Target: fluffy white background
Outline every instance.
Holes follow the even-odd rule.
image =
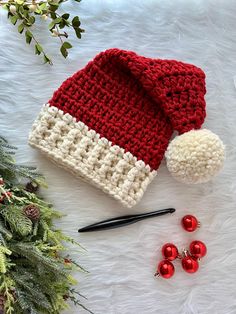
[[[74,47],[68,60],[63,60],[59,55],[55,57],[53,67],[42,65],[40,61],[25,44],[12,25],[7,22],[3,12],[0,17],[0,132],[12,143],[19,147],[18,160],[33,165],[39,165],[39,168],[46,176],[50,188],[42,193],[67,215],[60,223],[63,230],[79,240],[89,251],[80,258],[80,262],[90,271],[89,275],[77,275],[80,280],[79,290],[89,298],[84,303],[97,314],[154,314],[158,313],[171,314],[209,314],[236,314],[236,308],[236,231],[235,194],[236,160],[235,156],[236,130],[235,120],[236,114],[234,76],[236,72],[236,42],[235,31],[236,1],[190,0],[103,1],[83,0],[81,4],[73,3],[67,4],[66,8],[69,12],[79,14],[86,32],[81,41],[73,40]],[[65,78],[82,67],[100,51],[111,47],[116,47],[133,50],[146,56],[161,58],[171,58],[193,63],[203,68],[207,76],[207,118],[204,126],[219,134],[227,146],[227,160],[223,171],[213,182],[196,186],[186,186],[176,182],[168,173],[164,164],[139,205],[129,210],[123,208],[117,203],[101,192],[58,168],[27,145],[27,137],[32,123],[41,107]],[[176,262],[176,276],[168,281],[153,278],[157,261],[160,261],[160,248],[167,240],[176,243],[180,248],[188,244],[193,239],[200,239],[207,243],[208,255],[202,262],[199,272],[194,275],[187,275]],[[145,221],[131,226],[110,231],[80,235],[77,232],[78,227],[106,218],[127,213],[140,212],[163,208],[173,206],[178,210],[175,215]],[[193,213],[202,221],[202,227],[197,233],[189,235],[182,230],[179,223],[181,217],[187,213]],[[51,53],[56,50],[56,41],[49,38],[45,26],[40,29],[43,44]],[[74,308],[66,313],[83,313],[78,309]]]

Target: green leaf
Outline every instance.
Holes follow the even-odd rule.
[[[64,42],[63,45],[65,49],[69,49],[73,47],[72,46],[69,42]]]
[[[55,24],[53,20],[48,26],[51,31],[55,26]]]
[[[68,55],[68,53],[65,47],[64,48],[64,44],[63,44],[60,49],[61,53],[65,59]]]
[[[79,27],[81,23],[80,24],[79,18],[80,17],[76,16],[72,19],[72,24],[74,28],[78,28]]]
[[[10,17],[10,20],[13,25],[15,25],[18,19],[18,16],[16,15],[14,15]]]
[[[52,65],[52,62],[50,58],[46,55],[44,55],[44,63],[50,63],[48,64]]]
[[[75,31],[77,38],[81,39],[81,31],[79,29],[75,29]]]
[[[65,24],[66,21],[62,19],[60,23],[59,24],[59,28],[61,29],[65,27],[66,23]]]
[[[41,9],[39,8],[38,8],[33,12],[37,15],[42,15],[43,13]]]
[[[70,14],[68,13],[66,13],[61,16],[61,17],[66,20],[69,18]]]
[[[63,19],[61,23],[59,25],[60,30],[61,29],[65,27],[66,26],[70,27],[70,23],[66,20]]]
[[[38,51],[43,52],[43,49],[41,45],[39,44],[37,44],[37,47]]]
[[[48,1],[49,5],[55,6],[58,5],[58,1],[54,2],[52,1]]]
[[[35,54],[40,55],[41,53],[42,51],[43,53],[43,49],[41,45],[37,43],[35,46]]]
[[[62,29],[66,26],[65,25],[62,21],[59,25],[59,28]]]
[[[58,4],[54,4],[50,3],[50,5],[49,10],[54,12],[58,9],[59,5]]]
[[[28,13],[24,8],[23,6],[19,6],[19,5],[15,7],[19,8],[19,12],[23,15],[25,15],[25,13]]]
[[[24,31],[24,25],[22,22],[18,27],[18,32],[21,33]]]
[[[42,11],[43,10],[47,9],[47,4],[48,3],[44,2],[40,4],[39,7]]]
[[[50,15],[52,19],[56,19],[56,14],[53,12],[51,12]]]
[[[56,24],[58,24],[63,20],[61,19],[63,18],[59,17],[57,18],[53,21],[55,25]]]
[[[35,23],[35,17],[34,16],[30,16],[29,19],[29,23],[30,21],[31,25]]]
[[[33,36],[31,32],[28,30],[25,32],[26,39],[26,43],[30,44],[32,40]]]

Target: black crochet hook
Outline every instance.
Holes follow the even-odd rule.
[[[105,230],[112,229],[124,226],[135,223],[141,220],[157,216],[161,216],[166,214],[175,212],[175,208],[166,208],[168,209],[164,209],[141,214],[129,215],[121,216],[101,221],[82,228],[77,231],[80,232],[87,232]]]

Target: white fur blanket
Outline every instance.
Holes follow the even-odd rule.
[[[234,83],[236,72],[236,21],[236,0],[148,0],[144,1],[130,0],[84,0],[79,4],[73,2],[66,4],[66,10],[79,14],[86,32],[81,41],[72,40],[74,47],[67,61],[58,55],[54,59],[54,67],[42,65],[40,58],[36,57],[12,25],[6,20],[4,11],[0,16],[0,132],[13,144],[19,146],[18,161],[38,166],[47,178],[49,189],[43,193],[56,207],[67,215],[59,224],[62,228],[85,246],[88,251],[78,260],[90,271],[89,275],[76,274],[80,281],[79,290],[89,298],[83,302],[97,314],[199,314],[236,314],[236,308],[236,212],[236,154],[235,144],[236,140],[236,89]],[[145,56],[176,59],[195,64],[203,69],[207,76],[207,118],[204,126],[219,134],[227,148],[227,159],[223,172],[212,182],[196,186],[186,186],[176,182],[168,173],[163,163],[158,175],[147,191],[141,203],[131,210],[125,209],[102,192],[79,180],[54,165],[27,145],[28,132],[42,104],[46,102],[63,80],[82,67],[100,51],[111,47],[133,50]],[[174,242],[181,248],[187,245],[193,238],[203,240],[208,245],[208,255],[202,260],[199,272],[193,275],[185,274],[176,262],[176,276],[170,280],[156,279],[153,275],[157,263],[160,259],[160,247],[166,242]],[[104,232],[79,235],[77,229],[87,224],[118,215],[164,208],[172,206],[177,209],[176,214],[144,221],[131,226]],[[202,223],[202,228],[194,234],[188,234],[182,230],[179,221],[185,213],[194,213]],[[42,26],[40,36],[44,45],[51,53],[56,50],[57,43],[46,35],[46,27]],[[82,313],[83,309],[73,308],[66,313]],[[75,250],[74,257],[79,257]]]

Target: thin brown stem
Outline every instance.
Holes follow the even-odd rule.
[[[42,47],[38,41],[35,37],[33,33],[31,31],[32,38],[36,44],[40,45]],[[25,16],[21,19],[24,20],[27,22],[29,22],[29,21]],[[45,55],[43,56],[48,58],[45,52],[44,51],[43,49],[42,54]],[[26,28],[29,32],[29,27],[25,26],[24,28]],[[53,64],[51,60],[48,62],[52,65]]]
[[[58,33],[58,35],[60,34],[60,29],[59,31],[58,25],[55,25],[57,33]],[[63,40],[62,40],[61,36],[58,36],[56,37],[60,37],[59,38],[61,42],[61,44],[63,44]]]
[[[61,19],[62,16],[56,12],[54,11],[49,10],[48,12],[53,13],[55,13],[57,17],[60,17]],[[72,26],[72,22],[71,24],[70,21],[67,20],[67,21],[69,24],[69,26]],[[67,1],[68,0],[66,0],[66,1]]]
[[[37,39],[35,37],[31,31],[32,37],[32,38],[36,44],[40,45],[41,46]],[[44,56],[47,56],[45,52],[44,53],[44,49],[42,52]],[[50,62],[50,65],[53,65],[52,61],[50,60],[49,64]],[[28,31],[28,27],[26,27],[27,29]]]

